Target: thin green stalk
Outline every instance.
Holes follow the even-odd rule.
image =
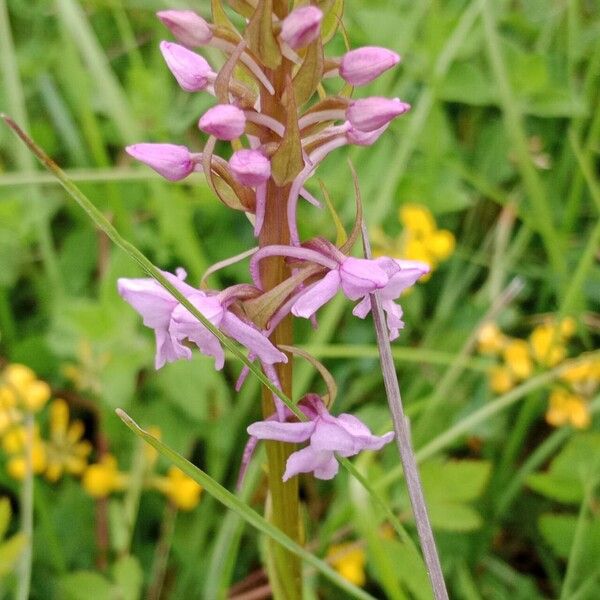
[[[571,598],[571,594],[575,586],[577,575],[577,570],[584,560],[585,550],[585,537],[588,526],[588,521],[587,516],[588,508],[593,497],[593,493],[597,482],[587,486],[581,506],[574,534],[573,542],[569,556],[564,581],[559,600],[566,600]]]
[[[33,462],[34,424],[33,414],[28,413],[25,418],[25,440],[24,444],[25,466],[25,476],[22,483],[20,502],[21,522],[21,530],[25,539],[25,546],[19,562],[17,573],[17,589],[16,596],[17,600],[28,600],[30,596],[30,591],[32,568],[33,546],[33,501],[34,485]]]
[[[541,236],[546,253],[555,272],[560,282],[559,288],[563,286],[566,273],[566,267],[562,250],[562,243],[554,224],[550,205],[547,199],[547,193],[535,168],[528,150],[527,139],[521,111],[512,90],[501,48],[494,12],[495,8],[489,0],[484,0],[482,13],[485,32],[484,37],[491,67],[498,86],[498,91],[508,134],[514,149],[520,174],[536,215],[535,225]]]
[[[130,429],[153,447],[163,456],[202,486],[204,490],[229,509],[233,511],[255,528],[315,568],[340,589],[348,593],[351,597],[366,600],[374,600],[373,596],[351,583],[340,575],[326,563],[312,554],[251,508],[244,502],[226,489],[208,475],[144,430],[139,427],[125,412],[117,408],[117,414]]]

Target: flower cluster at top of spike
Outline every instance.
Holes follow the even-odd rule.
[[[354,100],[347,95],[354,87],[366,85],[399,63],[401,58],[392,50],[371,46],[350,50],[340,57],[326,57],[323,50],[323,12],[315,5],[296,8],[286,15],[268,14],[271,4],[262,0],[239,13],[248,21],[243,34],[220,14],[213,24],[190,10],[167,10],[157,14],[178,42],[163,41],[159,46],[167,66],[180,87],[187,93],[203,92],[213,95],[216,102],[198,119],[198,129],[208,137],[200,153],[180,145],[165,143],[141,143],[127,147],[127,152],[171,181],[183,180],[195,171],[202,172],[215,195],[229,207],[246,212],[261,246],[249,261],[252,284],[239,284],[222,291],[198,289],[184,282],[185,273],[163,274],[212,325],[247,348],[251,359],[258,359],[266,375],[278,386],[274,364],[288,359],[268,338],[286,315],[315,319],[316,311],[339,292],[352,301],[359,301],[352,314],[364,319],[371,310],[370,294],[379,291],[391,340],[396,338],[403,325],[401,307],[394,301],[430,269],[426,263],[381,257],[373,260],[354,258],[349,254],[360,230],[360,203],[357,199],[357,222],[348,241],[339,247],[320,237],[302,242],[297,221],[297,206],[300,197],[317,206],[321,204],[304,186],[320,164],[332,151],[347,145],[370,146],[385,132],[392,120],[411,109],[409,105],[397,98],[369,97]],[[156,368],[175,360],[191,357],[190,344],[214,358],[217,370],[224,365],[224,352],[218,339],[183,306],[152,279],[120,279],[118,292],[143,316],[144,324],[154,330],[156,338]],[[347,457],[364,448],[379,448],[393,436],[375,437],[352,416],[332,417],[316,395],[302,409],[308,422],[302,425],[302,440],[310,440],[309,446],[290,458],[285,476],[312,471],[317,477],[330,478],[337,470],[332,461],[334,450]],[[289,231],[289,245],[266,245],[261,235],[265,222],[269,192],[277,188],[280,200],[285,201],[283,226]],[[276,397],[274,421],[250,427],[249,432],[258,438],[283,439],[300,425]],[[288,262],[291,275],[274,289],[263,289],[259,262],[274,255]],[[216,69],[195,50],[199,47],[213,47],[227,56],[222,68]],[[342,79],[341,93],[326,96],[322,80],[337,77]],[[231,141],[232,153],[227,160],[214,153],[217,141]],[[331,447],[319,440],[335,429]],[[277,77],[279,66],[285,65],[286,78]],[[237,256],[212,269],[233,263]]]

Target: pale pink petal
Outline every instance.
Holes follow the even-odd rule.
[[[229,311],[225,311],[222,319],[220,325],[221,330],[227,335],[240,343],[258,357],[263,363],[270,364],[281,362],[286,363],[287,359],[286,355],[275,347],[264,334],[252,326],[244,322],[234,314]]]
[[[361,301],[354,308],[352,312],[353,315],[363,319],[369,314],[371,310],[371,306],[370,297],[366,294]]]
[[[339,452],[345,456],[348,456],[357,453],[356,445],[352,435],[342,427],[333,422],[328,422],[323,419],[318,419],[316,427],[310,441],[311,446],[318,452],[322,451]],[[334,417],[331,421],[338,421]]]
[[[309,318],[320,308],[335,296],[340,286],[340,275],[338,269],[330,270],[330,272],[317,283],[312,286],[296,301],[291,310],[292,314],[299,317]]]
[[[331,478],[335,475],[331,467],[331,460],[335,460],[332,452],[317,452],[310,446],[309,446],[291,454],[286,463],[286,469],[283,477],[283,481],[287,481],[292,477],[300,473],[307,473],[318,470],[321,473],[327,475]]]
[[[315,423],[311,421],[307,422],[285,423],[267,420],[254,423],[247,427],[248,434],[259,439],[267,439],[293,443],[297,443],[305,441],[309,439],[315,428]]]
[[[348,257],[343,262],[340,268],[341,286],[346,296],[352,300],[356,300],[367,294],[384,287],[387,283],[389,279],[387,275],[379,266],[376,262],[371,260]]]
[[[331,455],[326,462],[324,459],[319,462],[319,466],[314,469],[314,476],[319,479],[324,480],[329,480],[333,478],[338,472],[339,468],[339,464],[335,457]]]

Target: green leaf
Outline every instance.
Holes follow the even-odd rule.
[[[489,479],[492,464],[488,461],[470,460],[455,460],[445,461],[427,461],[421,468],[421,479],[427,497],[430,501],[457,502],[466,502],[478,499],[482,494]]]
[[[304,167],[304,161],[302,155],[302,149],[294,92],[291,82],[288,82],[283,98],[287,118],[284,136],[279,146],[273,155],[271,160],[272,170],[272,176],[276,184],[281,187],[288,183],[292,182]]]
[[[477,511],[468,505],[456,502],[429,501],[428,505],[431,523],[433,528],[447,531],[466,532],[475,530],[481,527],[483,520]]]
[[[293,85],[296,105],[301,106],[311,98],[321,82],[324,66],[323,46],[321,38],[317,38],[314,42],[309,45],[306,51],[303,62],[293,79]]]
[[[319,8],[323,11],[324,16],[321,26],[321,35],[323,44],[325,44],[332,39],[339,27],[342,21],[342,17],[344,10],[344,0],[320,0],[318,3]]]
[[[107,579],[98,573],[90,571],[80,571],[63,576],[60,581],[61,597],[65,600],[114,600],[114,592],[112,583]]]
[[[336,230],[336,246],[341,247],[345,244],[348,239],[347,234],[340,218],[332,202],[329,194],[323,182],[319,181],[325,202],[333,220]]]
[[[273,32],[272,19],[272,15],[273,9],[272,0],[259,0],[254,13],[248,24],[245,33],[249,48],[253,51],[260,60],[264,66],[273,69],[277,68],[281,62],[281,54],[279,46]]]
[[[22,533],[17,533],[6,541],[0,545],[0,579],[12,572],[26,545],[27,537]]]
[[[0,500],[0,539],[3,539],[6,533],[12,514],[12,512],[9,499],[3,496]]]
[[[573,437],[558,455],[553,459],[547,472],[531,474],[526,481],[528,486],[535,491],[545,496],[563,503],[570,504],[580,503],[583,499],[585,487],[600,477],[600,433],[582,433]]]
[[[162,455],[195,481],[203,486],[204,490],[229,509],[234,511],[251,525],[267,536],[304,560],[341,589],[349,593],[352,597],[373,600],[372,596],[349,582],[342,577],[326,563],[309,552],[256,512],[245,503],[204,472],[138,426],[125,412],[117,409],[117,414],[130,429],[152,446]]]
[[[138,600],[142,596],[143,573],[138,559],[133,556],[129,555],[122,557],[115,562],[112,568],[113,578],[120,593],[119,600]]]

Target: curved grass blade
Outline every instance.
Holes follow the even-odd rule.
[[[249,506],[197,467],[144,430],[130,417],[122,409],[117,409],[116,413],[131,430],[154,448],[163,456],[199,484],[218,501],[230,510],[235,512],[252,526],[298,556],[316,569],[339,588],[347,592],[351,597],[366,600],[375,600],[373,596],[346,580],[322,560],[316,557],[294,541],[260,515]]]

